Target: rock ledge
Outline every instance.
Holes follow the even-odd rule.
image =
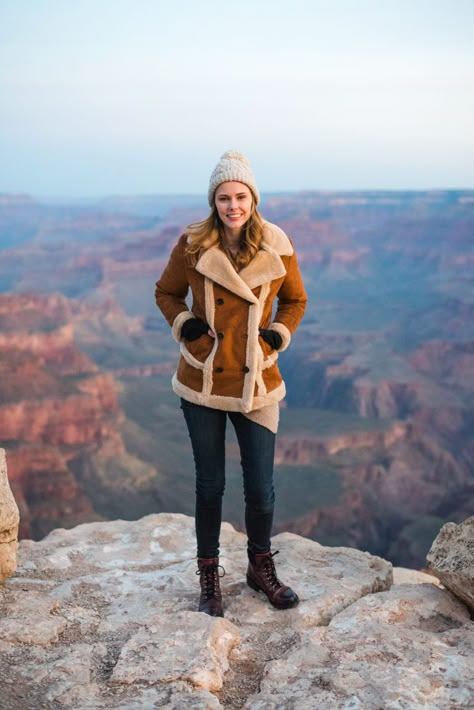
[[[249,710],[336,708],[460,708],[474,705],[474,681],[472,674],[474,627],[466,607],[446,591],[431,584],[392,585],[392,566],[382,559],[354,549],[326,547],[287,532],[274,538],[274,549],[279,549],[278,572],[297,590],[302,602],[295,610],[277,611],[245,584],[246,538],[227,524],[223,524],[221,561],[227,572],[223,580],[225,619],[215,619],[195,612],[199,585],[195,572],[194,520],[181,514],[159,514],[137,520],[84,524],[70,530],[56,529],[40,542],[24,540],[19,544],[17,573],[0,588],[0,682],[2,686],[2,710],[115,708],[120,710],[245,708]]]

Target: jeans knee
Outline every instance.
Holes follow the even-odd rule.
[[[216,485],[216,484],[211,485],[198,483],[196,485],[196,496],[198,500],[202,503],[212,503],[218,500],[222,499],[224,492],[224,485],[220,484]]]
[[[272,490],[256,493],[248,493],[245,497],[246,507],[256,513],[269,513],[273,511],[275,501],[275,497],[273,489]]]

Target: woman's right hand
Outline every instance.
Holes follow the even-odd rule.
[[[196,340],[206,333],[210,335],[209,325],[202,320],[198,318],[192,318],[185,321],[181,329],[181,337],[186,340],[191,341],[189,342]]]

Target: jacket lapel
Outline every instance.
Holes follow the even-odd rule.
[[[251,290],[286,275],[286,270],[280,255],[291,255],[293,251],[292,245],[285,233],[275,225],[264,222],[264,238],[262,242],[262,246],[250,263],[239,272],[237,272],[224,252],[216,245],[212,246],[202,253],[195,267],[198,272],[249,302],[254,304],[259,301]]]
[[[247,285],[251,289],[255,288],[263,284],[279,278],[286,274],[286,270],[278,253],[263,243],[263,248],[259,250],[249,264],[242,269],[238,275]]]
[[[255,304],[259,301],[246,283],[235,270],[230,261],[223,251],[218,246],[213,246],[205,251],[199,259],[195,267],[198,272],[249,302]]]

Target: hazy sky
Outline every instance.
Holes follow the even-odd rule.
[[[474,0],[168,0],[1,0],[0,9],[0,191],[26,191],[36,195],[94,196],[122,193],[205,193],[210,173],[223,150],[234,148],[248,153],[261,190],[474,187]]]

